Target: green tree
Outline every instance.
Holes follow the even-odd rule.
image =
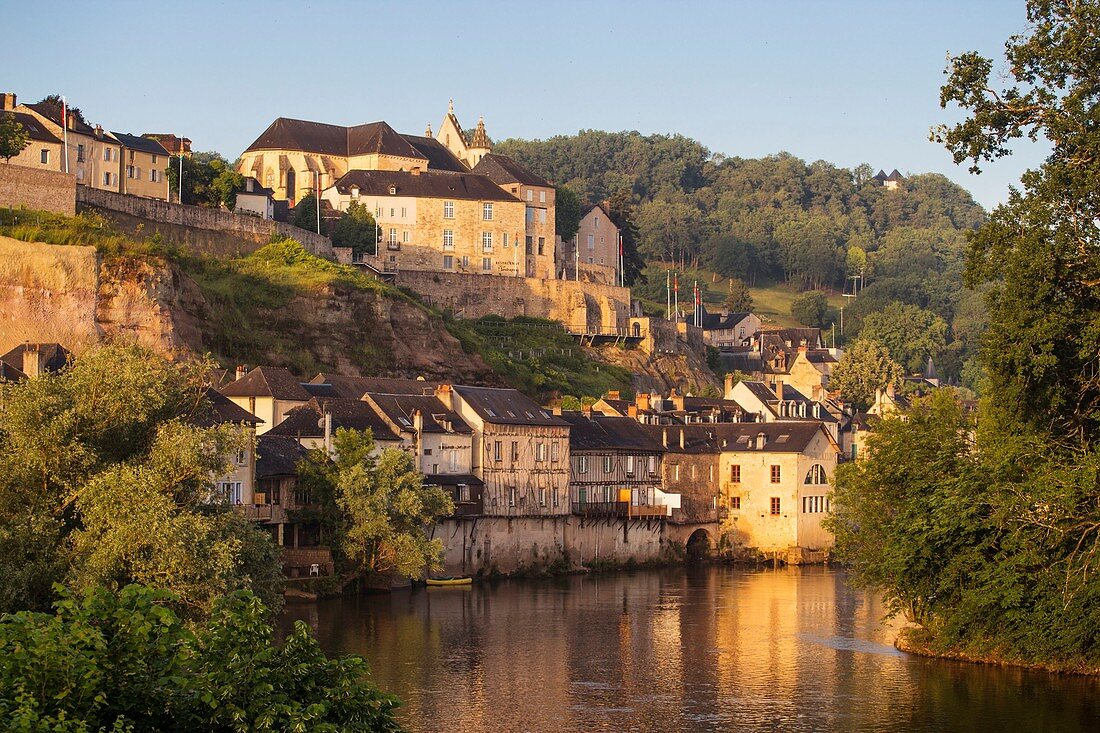
[[[727,308],[732,312],[751,312],[753,307],[753,299],[748,287],[744,282],[737,278],[730,277],[728,291],[725,303]]]
[[[565,185],[558,185],[555,191],[555,232],[566,242],[571,241],[573,236],[577,233],[582,215],[580,198],[573,189]]]
[[[211,165],[215,174],[209,185],[210,196],[213,201],[230,211],[235,209],[237,192],[242,191],[244,187],[244,176],[228,165],[223,161],[213,161]]]
[[[333,227],[331,235],[333,245],[341,247],[351,247],[354,254],[377,254],[378,232],[374,217],[366,205],[357,201],[352,201]]]
[[[314,193],[309,193],[302,197],[296,204],[293,210],[293,224],[298,227],[306,230],[316,232],[318,227],[317,212],[317,199]],[[320,233],[325,234],[325,221],[322,219],[320,223],[321,229]]]
[[[4,158],[6,162],[10,162],[10,158],[15,157],[29,144],[29,136],[26,130],[16,119],[11,112],[0,114],[0,157]]]
[[[37,103],[50,106],[56,109],[59,116],[63,106],[67,113],[72,113],[79,123],[88,124],[80,108],[74,107],[70,105],[63,105],[63,100],[61,95],[55,94],[49,94]]]
[[[276,550],[267,534],[245,522],[215,497],[213,479],[227,471],[229,457],[244,446],[245,433],[237,426],[200,427],[210,423],[210,406],[206,399],[204,381],[209,364],[173,364],[138,346],[110,346],[89,350],[58,375],[45,375],[18,383],[0,383],[0,527],[0,610],[45,609],[53,599],[52,583],[65,581],[84,588],[99,584],[118,587],[137,580],[176,591],[187,615],[208,613],[215,598],[238,588],[252,588],[273,606],[280,601]]]
[[[809,291],[799,295],[791,302],[791,315],[801,323],[807,326],[821,328],[825,326],[826,315],[828,311],[828,302],[826,294],[821,291]]]
[[[303,468],[303,486],[312,492],[313,501],[322,506],[320,520],[343,566],[350,572],[358,574],[397,572],[408,577],[417,577],[440,567],[442,542],[428,538],[425,528],[454,511],[453,500],[438,486],[426,486],[409,453],[395,449],[379,451],[371,433],[338,428],[333,441],[335,457],[330,461],[320,452],[313,452]]]
[[[829,386],[831,390],[839,390],[843,398],[852,402],[862,408],[868,407],[874,399],[877,390],[884,389],[890,385],[900,385],[904,376],[904,369],[893,360],[885,347],[874,341],[859,338],[847,349],[830,375]]]
[[[326,658],[305,624],[299,621],[290,635],[278,644],[268,620],[270,612],[255,596],[241,591],[217,601],[209,620],[190,626],[173,611],[179,599],[167,592],[131,584],[115,592],[93,587],[78,595],[62,589],[53,613],[22,612],[0,618],[0,713],[10,731],[113,731],[158,730],[166,733],[196,731],[399,731],[393,712],[399,701],[382,693],[366,679],[367,663],[360,657]]]
[[[943,351],[946,341],[947,325],[944,320],[934,313],[915,306],[892,302],[881,311],[865,316],[860,334],[861,338],[876,341],[886,347],[893,359],[911,372],[920,372],[930,357],[936,357]]]

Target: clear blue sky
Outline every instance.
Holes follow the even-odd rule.
[[[937,104],[946,53],[974,50],[999,57],[1007,36],[1025,30],[1024,0],[973,2],[654,2],[296,2],[102,2],[91,3],[5,3],[5,41],[0,47],[1,86],[29,102],[53,92],[65,94],[92,121],[123,132],[182,132],[201,150],[216,150],[233,160],[277,115],[348,124],[384,119],[401,132],[421,133],[428,122],[436,129],[452,96],[461,122],[471,128],[482,113],[491,137],[539,138],[593,129],[685,134],[729,156],[755,157],[785,150],[810,161],[823,159],[849,168],[865,161],[877,169],[943,173],[965,186],[987,207],[1002,201],[1025,167],[1037,165],[1044,152],[1034,144],[974,177],[928,140],[929,126],[950,118]]]

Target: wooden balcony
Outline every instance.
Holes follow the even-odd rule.
[[[664,517],[668,516],[668,507],[661,505],[634,505],[629,502],[585,502],[585,503],[572,503],[572,513],[579,516],[594,517],[616,517],[631,518]]]
[[[282,506],[270,504],[242,504],[234,506],[234,509],[242,514],[248,519],[252,521],[282,523],[286,522],[286,511]]]

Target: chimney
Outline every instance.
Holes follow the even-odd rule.
[[[775,384],[775,394],[779,400],[784,400],[784,386],[782,378],[777,378]]]
[[[685,431],[682,427],[679,433],[679,443],[681,449],[685,449]]]
[[[334,455],[332,440],[333,431],[332,428],[332,417],[330,412],[326,409],[323,416],[323,425],[324,447],[326,454],[330,457]]]
[[[592,406],[587,404],[582,406],[581,410],[582,414],[586,419],[591,420],[592,418]]]
[[[617,400],[621,399],[621,394],[619,390],[608,390],[607,395],[608,399],[612,399]]]
[[[812,385],[812,392],[811,396],[814,401],[821,401],[824,395],[824,391],[823,386],[819,384]]]
[[[66,118],[66,127],[70,130],[75,129],[76,117],[74,112],[68,111]]]
[[[668,431],[667,427],[662,429],[662,443],[663,447],[668,448]]]
[[[446,406],[448,410],[453,410],[453,389],[451,385],[447,384],[440,384],[437,388],[435,393],[437,398]]]
[[[423,416],[420,410],[413,410],[412,414],[413,430],[419,436],[423,431]]]
[[[421,170],[419,166],[414,166],[411,170],[411,174],[414,176],[418,176],[421,174]]]
[[[734,376],[731,372],[725,375],[724,382],[724,399],[730,399],[734,386]]]
[[[235,372],[235,379],[238,380],[242,378],[246,375],[246,368],[242,365],[237,365]]]
[[[638,415],[638,409],[637,405],[630,405],[628,408],[628,417],[636,420]]]
[[[649,393],[640,393],[636,395],[636,405],[638,410],[645,411],[649,411],[651,404],[651,397]]]
[[[23,351],[23,363],[22,370],[27,377],[32,378],[39,376],[45,371],[44,364],[44,356],[41,350],[41,344],[25,343]]]
[[[98,139],[103,137],[103,129],[101,125],[97,124],[95,127],[95,137]]]
[[[761,432],[757,434],[756,448],[759,450],[763,450],[767,443],[767,436],[765,432]]]
[[[5,111],[9,111],[14,110],[17,105],[17,98],[15,93],[2,93],[2,109]]]

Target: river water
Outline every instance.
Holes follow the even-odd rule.
[[[1100,680],[911,657],[892,648],[896,625],[882,623],[883,609],[875,595],[850,588],[843,572],[821,568],[753,570],[705,567],[605,574],[536,581],[504,581],[463,588],[421,588],[289,607],[282,621],[306,620],[328,653],[354,652],[368,657],[376,683],[402,698],[401,719],[411,731],[499,732],[676,731],[994,731],[998,733],[1100,731]]]

